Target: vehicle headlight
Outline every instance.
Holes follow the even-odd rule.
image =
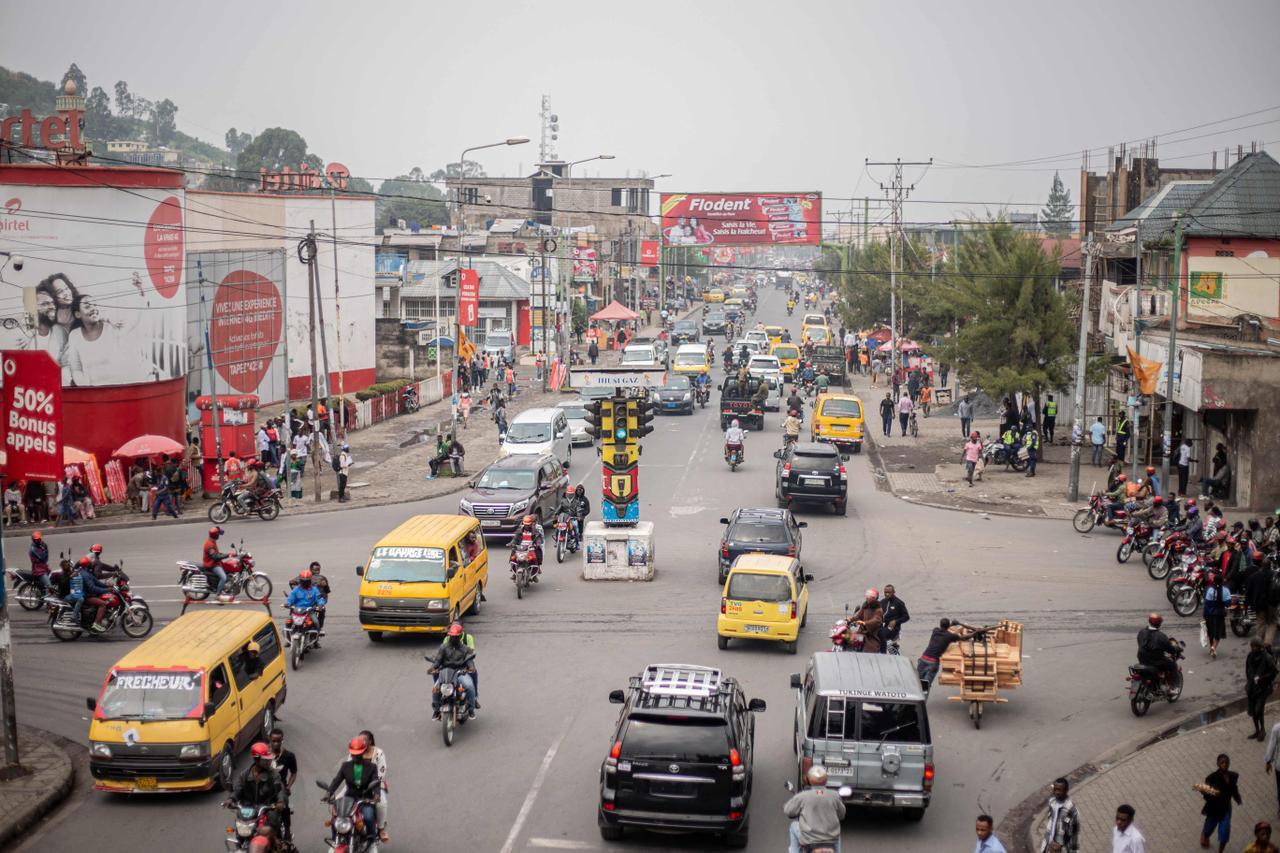
[[[113,758],[110,746],[106,743],[98,742],[94,742],[91,746],[90,753],[92,757],[109,759]]]
[[[179,759],[197,759],[209,756],[209,743],[192,743],[182,745],[179,754]]]
[[[465,499],[460,499],[459,503],[459,507],[462,513],[470,515],[472,512],[472,503]]]
[[[377,599],[369,597],[361,597],[361,607],[367,609],[377,609],[378,605]]]
[[[433,599],[428,601],[427,606],[427,610],[438,611],[442,611],[448,609],[448,601],[441,599]]]
[[[511,513],[514,514],[521,512],[529,506],[531,498],[527,498],[516,502],[511,505]]]
[[[352,832],[352,822],[350,818],[346,817],[336,817],[333,821],[333,827],[336,833],[344,835]]]
[[[686,392],[683,397],[683,399],[686,403],[692,400],[692,392]]]

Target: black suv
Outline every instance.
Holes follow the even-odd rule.
[[[696,321],[690,320],[678,320],[673,324],[671,332],[671,338],[673,345],[679,345],[685,343],[697,343],[699,340],[699,325]]]
[[[479,519],[484,535],[491,537],[513,537],[523,515],[532,515],[544,524],[552,520],[568,480],[565,470],[555,456],[546,453],[538,455],[515,455],[496,460],[467,484],[474,490],[459,500],[460,513]]]
[[[748,553],[760,553],[795,557],[799,560],[801,555],[802,539],[800,528],[807,527],[807,522],[797,522],[789,509],[761,508],[739,508],[719,522],[728,526],[720,543],[718,558],[718,584],[723,587],[731,566],[738,556]]]
[[[753,698],[748,702],[736,680],[722,676],[718,669],[684,664],[650,664],[640,675],[630,679],[629,689],[611,691],[609,701],[623,705],[613,737],[613,745],[601,768],[601,799],[597,822],[604,840],[620,840],[625,827],[720,834],[730,847],[746,847],[748,840],[748,809],[753,779],[754,712],[765,711],[765,701]]]
[[[717,309],[704,313],[701,325],[703,334],[712,335],[718,334],[723,335],[726,331],[726,316],[724,311]]]
[[[847,474],[837,448],[831,445],[808,442],[796,442],[774,453],[777,463],[776,498],[780,507],[790,507],[797,502],[830,503],[837,514],[847,515]]]

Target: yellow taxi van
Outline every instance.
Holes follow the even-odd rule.
[[[236,754],[269,732],[286,697],[285,662],[279,630],[267,610],[220,607],[187,612],[132,650],[108,670],[97,699],[86,699],[92,715],[89,730],[90,771],[97,790],[127,793],[160,793],[209,789],[216,784],[231,790]]]
[[[479,520],[466,515],[419,515],[408,519],[377,542],[365,564],[356,568],[361,580],[359,592],[359,622],[371,641],[381,641],[385,632],[442,633],[464,612],[478,613],[488,579],[488,555]]]
[[[726,297],[725,292],[718,288],[712,288],[703,292],[702,298],[705,303],[721,303],[725,301]]]
[[[806,624],[809,598],[808,585],[813,576],[804,574],[797,557],[748,553],[739,556],[731,567],[724,586],[717,624],[717,644],[720,649],[726,649],[731,638],[763,640],[781,642],[788,653],[796,653],[799,630]]]
[[[765,328],[769,343],[774,344],[781,343],[783,334],[785,330],[784,327],[775,325],[767,325]]]
[[[864,437],[864,412],[861,400],[854,395],[837,393],[822,393],[815,402],[811,426],[810,441],[834,444],[841,452],[850,449],[855,453],[860,453]]]
[[[678,374],[686,374],[691,376],[710,373],[711,365],[705,348],[697,344],[682,344],[677,348],[672,364],[673,371]]]
[[[770,346],[770,354],[777,358],[780,366],[780,372],[786,377],[794,379],[795,373],[799,366],[800,360],[800,349],[795,343],[778,341]]]

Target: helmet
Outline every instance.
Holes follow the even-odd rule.
[[[92,553],[99,554],[103,553],[103,545],[94,543],[90,549]]]
[[[980,434],[977,430],[971,431],[970,438],[976,440],[980,438]]]
[[[463,633],[463,625],[459,622],[453,622],[449,627],[448,632],[448,636],[461,636]]]
[[[1158,506],[1163,504],[1164,499],[1161,495],[1157,495],[1153,497],[1153,503]]]
[[[566,486],[565,491],[565,496],[573,496],[575,493],[575,487],[571,484]]]
[[[526,525],[530,525],[534,524],[536,520],[534,516],[530,514],[531,515],[525,515],[522,519],[522,523]]]
[[[1197,505],[1197,500],[1194,498],[1189,498],[1186,503],[1189,508]]]
[[[217,525],[213,527],[209,528],[208,534],[210,538],[216,539],[226,531]]]
[[[251,752],[253,758],[271,758],[272,754],[271,750],[267,743],[260,741],[253,744]]]
[[[1162,624],[1163,618],[1160,614],[1152,612],[1148,617],[1148,625],[1154,628],[1159,628]]]
[[[1198,514],[1198,508],[1194,505],[1189,505],[1186,510],[1187,516],[1193,516]]]
[[[350,740],[348,747],[349,754],[353,755],[362,755],[367,749],[367,744],[363,736],[357,735]]]
[[[87,567],[92,565],[91,561],[87,556],[79,558],[77,565],[83,567]]]
[[[1127,475],[1121,473],[1116,477],[1116,482],[1121,483],[1127,481]]]
[[[810,786],[821,787],[826,785],[828,777],[827,771],[822,766],[814,765],[806,772],[806,779]]]
[[[1146,474],[1150,475],[1154,474],[1156,470],[1154,466],[1146,466]]]
[[[304,569],[299,572],[299,580],[312,580],[313,574],[310,569]]]
[[[33,541],[42,541],[42,535],[40,531],[34,531],[31,536]]]
[[[260,645],[255,641],[252,640],[247,643],[246,650],[251,653],[256,653],[260,652]]]
[[[865,597],[867,599],[878,599],[879,595],[878,590],[873,587],[866,590]]]

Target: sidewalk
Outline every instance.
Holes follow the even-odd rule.
[[[19,725],[19,757],[26,774],[10,779],[0,779],[0,847],[28,831],[44,816],[59,804],[72,790],[74,779],[74,766],[60,739],[42,730]]]
[[[953,404],[933,407],[930,418],[917,413],[919,437],[901,436],[896,413],[891,437],[883,436],[879,405],[888,390],[885,385],[871,386],[870,376],[852,375],[852,390],[864,401],[866,430],[873,459],[883,472],[887,486],[898,497],[931,506],[1018,516],[1070,519],[1085,502],[1093,487],[1103,487],[1106,469],[1092,466],[1087,456],[1081,460],[1079,490],[1082,500],[1074,505],[1066,500],[1071,449],[1068,444],[1043,445],[1035,478],[1029,478],[1023,473],[992,467],[971,487],[965,481],[965,469],[960,457],[964,441]],[[995,414],[974,418],[971,428],[980,431],[985,439],[994,438],[999,431],[999,416]],[[1063,429],[1060,421],[1056,439],[1062,443],[1070,428]]]
[[[1265,819],[1277,826],[1277,792],[1274,774],[1265,772],[1263,757],[1265,743],[1247,739],[1253,725],[1244,713],[1236,713],[1219,721],[1159,740],[1102,768],[1073,786],[1070,794],[1080,813],[1082,828],[1081,851],[1109,850],[1116,807],[1125,802],[1135,807],[1135,823],[1145,836],[1148,851],[1198,851],[1203,818],[1200,813],[1204,798],[1190,787],[1215,770],[1216,755],[1224,753],[1231,757],[1231,769],[1239,774],[1239,788],[1244,805],[1234,806],[1229,850],[1240,851],[1251,842],[1254,822]],[[1043,800],[1028,834],[1029,849],[1039,850],[1051,780],[1046,778]],[[1268,706],[1268,727],[1277,721],[1280,702]]]

